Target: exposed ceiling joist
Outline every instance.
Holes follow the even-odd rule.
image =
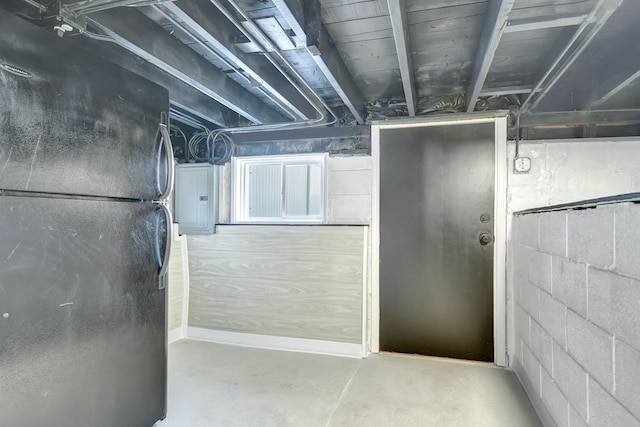
[[[183,28],[192,38],[204,44],[244,73],[263,88],[276,103],[295,117],[304,120],[313,119],[317,114],[313,107],[289,81],[270,62],[267,58],[261,55],[253,55],[244,53],[235,43],[235,36],[239,30],[215,7],[209,1],[200,1],[190,0],[163,4],[154,7]]]
[[[294,50],[297,46],[292,35],[281,26],[279,21],[274,17],[268,17],[266,18],[259,18],[254,20],[255,23],[271,41],[273,46],[274,46],[281,51],[288,50]]]
[[[506,86],[502,87],[485,87],[482,91],[479,96],[481,97],[492,96],[501,96],[512,95],[527,94],[531,92],[532,88],[531,86]]]
[[[603,105],[616,101],[618,95],[627,96],[622,93],[632,84],[640,81],[640,46],[638,42],[640,38],[640,28],[636,17],[640,16],[640,1],[626,1],[621,7],[610,22],[611,31],[609,31],[597,40],[598,46],[615,46],[615,49],[600,49],[597,54],[600,66],[595,73],[597,84],[592,92],[590,99],[586,99],[582,107],[586,109],[602,109]]]
[[[632,83],[639,79],[640,79],[640,57],[636,56],[631,56],[636,63],[636,72],[629,74],[616,74],[601,84],[600,93],[601,95],[593,101],[590,107],[596,109],[603,104],[621,92]]]
[[[334,89],[359,124],[363,124],[366,118],[363,99],[352,77],[338,52],[321,20],[320,11],[320,5],[318,0],[305,1],[301,0],[285,0],[273,2],[296,34],[300,31],[304,30],[306,41],[306,48],[311,55],[315,63]],[[303,17],[299,16],[302,9]]]
[[[525,112],[529,110],[534,110],[540,102],[549,92],[588,46],[605,25],[607,21],[624,0],[599,0],[591,13],[588,17],[573,34],[566,46],[560,49],[553,49],[552,52],[560,50],[560,52],[555,59],[550,60],[550,65],[542,75],[532,91],[522,104],[521,111]]]
[[[44,12],[47,10],[47,7],[34,0],[22,0],[26,3],[38,9],[39,11]]]
[[[202,120],[206,124],[210,123],[220,127],[235,127],[239,126],[238,120],[232,121],[228,118],[230,110],[225,113],[221,112],[216,112],[216,116],[213,116],[210,111],[210,104],[209,100],[198,100],[197,97],[187,98],[181,95],[178,95],[171,98],[171,89],[170,91],[170,103],[172,107],[176,107],[181,109],[193,116],[193,118]]]
[[[233,134],[233,138],[236,143],[245,143],[298,140],[301,141],[305,140],[324,139],[364,138],[370,138],[370,130],[369,126],[349,126],[347,127],[326,127],[306,128],[282,130],[278,130],[266,132],[249,132]]]
[[[588,15],[581,15],[577,16],[559,16],[553,19],[549,20],[530,19],[514,21],[509,21],[505,29],[505,33],[510,33],[526,31],[531,31],[552,28],[581,25],[586,19]]]
[[[467,112],[473,112],[487,77],[497,49],[507,24],[508,17],[516,0],[490,0],[487,9],[485,17],[485,21],[479,45],[476,56],[472,77],[467,90],[466,97]]]
[[[82,11],[80,20],[111,14],[113,20],[99,26],[120,44],[93,43],[100,51],[119,51],[136,61],[124,66],[170,89],[172,105],[181,107],[181,112],[225,126],[247,125],[246,116],[257,123],[305,121],[324,114],[324,108],[335,108],[341,123],[352,121],[351,112],[361,124],[374,109],[364,111],[363,93],[368,101],[407,100],[408,107],[395,113],[413,116],[418,94],[457,96],[466,89],[467,110],[479,109],[477,100],[483,96],[483,108],[495,108],[503,103],[485,98],[518,95],[525,102],[521,112],[523,117],[531,111],[590,110],[636,108],[640,83],[640,48],[633,45],[640,35],[637,24],[640,13],[639,0],[535,0],[535,7],[513,5],[517,0],[484,0],[419,2],[404,0],[349,1],[301,0],[2,0],[2,9],[11,9],[51,31],[60,19],[70,21],[76,35],[83,27],[81,22],[74,23],[70,9]],[[133,13],[143,19],[128,19]]]
[[[571,81],[572,86],[564,85],[571,91],[573,103],[573,109],[590,110],[603,110],[622,101],[622,105],[630,107],[637,104],[624,102],[624,99],[632,99],[625,92],[628,87],[640,81],[640,48],[637,41],[640,36],[640,27],[635,27],[618,35],[610,33],[604,42],[601,38],[597,42],[598,46],[615,46],[615,49],[599,49],[588,56],[581,64],[594,64],[588,69],[583,70],[579,77]]]
[[[68,11],[80,14],[87,14],[110,9],[117,7],[142,5],[148,2],[150,0],[82,0],[84,1],[69,2],[64,6]]]
[[[152,81],[168,89],[171,102],[181,108],[202,119],[221,127],[233,127],[238,126],[238,120],[231,121],[227,118],[232,115],[231,110],[189,85],[146,61],[141,61],[138,57],[117,44],[111,43],[107,44],[90,41],[91,50],[104,58]]]
[[[89,16],[90,20],[109,36],[126,49],[172,75],[257,124],[285,122],[286,117],[270,108],[254,95],[232,80],[217,68],[162,29],[138,11],[125,8],[99,12]]]
[[[416,116],[416,97],[415,80],[410,48],[409,29],[407,21],[406,4],[405,0],[387,0],[398,59],[402,81],[409,116]]]
[[[304,26],[304,2],[297,0],[272,0],[272,2],[276,7],[292,29],[295,34],[294,39],[298,47],[305,47],[307,38]]]
[[[521,115],[519,124],[521,128],[529,127],[570,126],[584,125],[593,124],[602,126],[607,125],[627,125],[640,124],[640,110],[636,109],[629,109],[627,110],[587,111],[573,111],[525,114]]]

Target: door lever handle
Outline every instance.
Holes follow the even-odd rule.
[[[479,242],[481,246],[485,246],[493,242],[493,236],[489,233],[481,233],[479,236]]]

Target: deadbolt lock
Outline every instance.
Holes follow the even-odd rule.
[[[482,246],[485,246],[493,242],[493,238],[491,234],[489,233],[481,233],[479,236],[479,241]]]

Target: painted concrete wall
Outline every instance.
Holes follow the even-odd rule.
[[[536,141],[526,141],[521,144],[520,155],[531,158],[531,171],[526,174],[510,173],[508,187],[508,207],[511,212],[613,195],[640,191],[640,138],[621,138],[617,139],[587,139]],[[511,170],[515,148],[514,143],[510,141],[508,150]]]
[[[328,163],[328,199],[327,224],[357,224],[368,225],[371,221],[372,162],[370,156],[331,156]]]
[[[515,348],[512,364],[548,425],[569,426],[640,426],[640,290],[640,204],[622,203],[589,209],[530,214],[515,217],[513,227],[513,263],[515,306]]]

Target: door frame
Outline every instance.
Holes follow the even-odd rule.
[[[494,365],[507,366],[506,307],[506,253],[507,231],[507,179],[508,169],[507,146],[507,111],[496,111],[489,114],[481,113],[457,114],[428,118],[378,122],[373,122],[371,128],[372,177],[371,244],[371,256],[369,289],[367,293],[369,314],[367,325],[367,353],[379,353],[380,315],[380,279],[379,275],[380,245],[380,131],[385,130],[415,127],[448,126],[493,122],[495,126],[495,171],[494,194],[494,277],[493,281],[494,335]]]

